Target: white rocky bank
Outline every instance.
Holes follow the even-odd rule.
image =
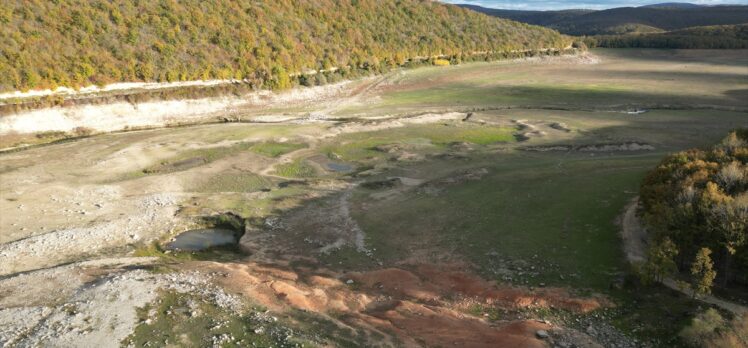
[[[20,112],[0,117],[0,136],[11,134],[28,134],[53,131],[69,132],[79,127],[87,128],[97,132],[109,132],[141,127],[160,127],[178,124],[196,123],[214,120],[218,116],[230,115],[243,108],[262,107],[273,105],[289,106],[309,103],[340,95],[349,91],[350,80],[335,84],[304,88],[298,88],[280,93],[268,91],[259,91],[240,96],[232,96],[179,100],[152,101],[137,103],[122,101],[104,104],[80,105],[65,107],[60,106]]]

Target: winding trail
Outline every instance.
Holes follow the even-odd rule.
[[[636,213],[639,201],[637,196],[627,205],[621,219],[621,237],[623,241],[623,245],[627,260],[631,263],[637,263],[646,261],[646,246],[648,238],[646,229],[642,225]],[[711,295],[703,295],[698,298],[700,301],[714,305],[738,315],[743,315],[748,314],[748,307],[732,302],[720,299]],[[681,289],[673,278],[667,278],[662,281],[663,285],[669,288],[682,293],[687,296],[693,297],[693,291],[689,289]]]

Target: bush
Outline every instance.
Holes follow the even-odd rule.
[[[450,65],[450,61],[445,59],[436,59],[433,61],[433,65],[440,66],[448,66]]]
[[[748,347],[748,317],[737,317],[731,321],[728,327],[712,337],[706,342],[706,346],[710,347],[737,348]]]
[[[714,309],[710,308],[694,317],[690,325],[681,331],[680,336],[687,342],[695,346],[703,346],[705,342],[721,328],[724,326],[725,322],[721,315]]]
[[[85,127],[77,127],[72,130],[72,132],[73,136],[78,137],[83,137],[91,135],[94,131],[93,129]]]
[[[696,347],[733,348],[737,348],[748,347],[748,318],[739,316],[733,318],[730,322],[726,322],[716,309],[709,309],[694,317],[691,324],[680,333],[680,337],[684,339],[687,343]]]

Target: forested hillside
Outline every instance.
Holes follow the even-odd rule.
[[[488,8],[475,5],[464,4],[459,6],[466,8],[489,15],[535,25],[548,26],[558,23],[571,20],[586,14],[596,12],[595,10],[575,9],[552,11],[524,10],[512,10]]]
[[[247,79],[256,87],[287,88],[289,74],[338,67],[373,70],[404,63],[408,58],[438,55],[468,55],[474,52],[506,52],[568,46],[569,39],[551,30],[487,16],[455,6],[424,0],[282,0],[264,1],[174,0],[152,1],[128,0],[8,0],[0,8],[0,91],[63,86],[75,87],[124,81],[172,81],[206,79]]]
[[[638,34],[587,37],[584,41],[589,47],[624,48],[662,48],[685,49],[743,49],[748,48],[748,24],[737,25],[697,27],[662,33]]]
[[[651,255],[660,255],[649,260],[655,264],[653,268],[663,270],[676,268],[682,272],[694,269],[694,264],[713,263],[717,278],[723,285],[732,282],[748,284],[748,130],[741,130],[732,133],[720,144],[709,150],[692,150],[675,154],[668,157],[653,171],[647,176],[641,190],[641,200],[645,222],[654,234]]]
[[[548,27],[570,35],[612,35],[647,32],[668,31],[700,26],[727,25],[748,23],[748,6],[697,6],[693,7],[673,6],[639,7],[626,7],[597,11],[570,10],[560,11],[515,11],[488,9],[476,6],[469,6],[471,9],[494,16]]]

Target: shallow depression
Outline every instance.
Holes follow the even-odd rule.
[[[209,229],[198,229],[187,231],[178,235],[175,239],[166,245],[166,249],[171,250],[176,250],[195,251],[204,250],[212,247],[236,244],[238,240],[236,233],[230,229],[211,228]]]

